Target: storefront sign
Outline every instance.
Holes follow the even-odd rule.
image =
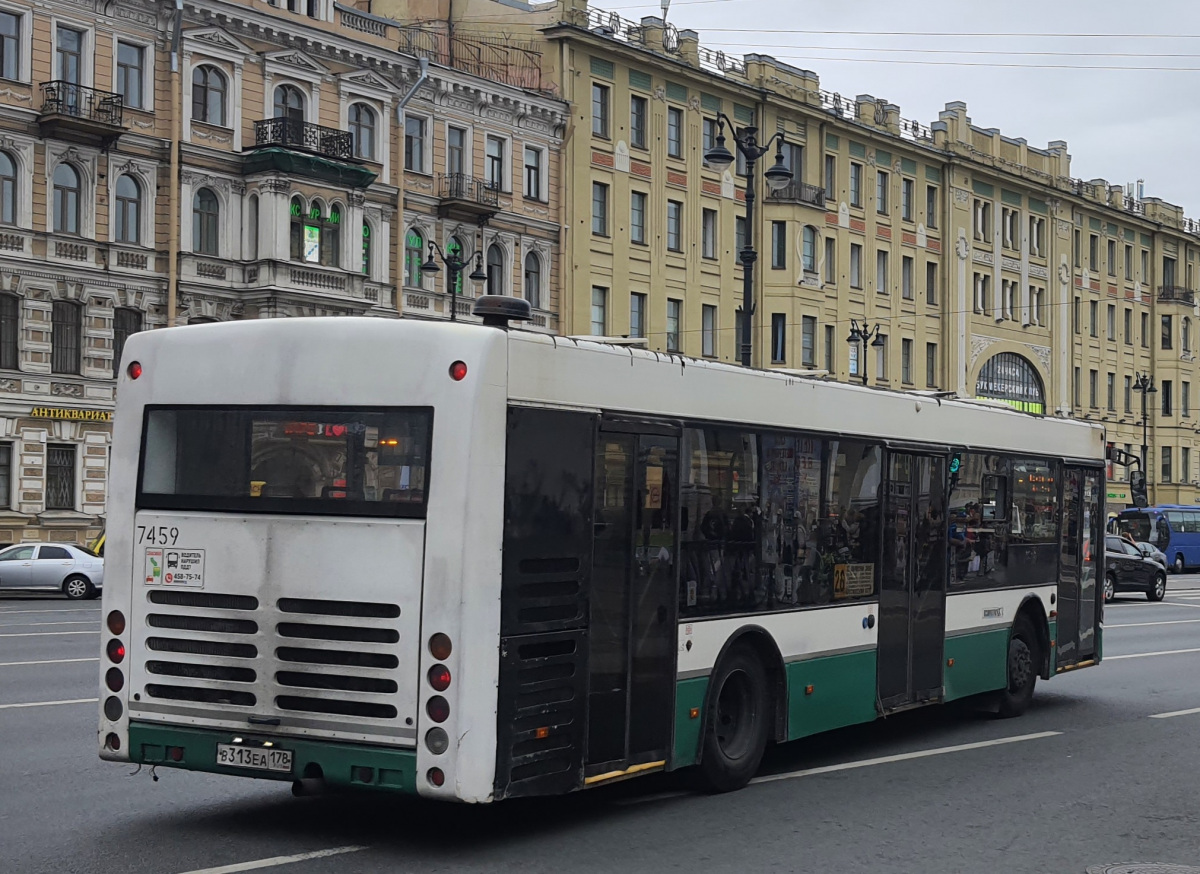
[[[60,419],[112,422],[113,415],[111,411],[61,408],[43,407],[34,407],[29,416],[33,418]]]

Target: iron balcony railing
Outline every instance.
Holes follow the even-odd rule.
[[[499,187],[486,180],[459,173],[440,174],[440,191],[439,196],[443,199],[450,199],[466,201],[488,206],[499,206]]]
[[[1192,305],[1195,303],[1195,291],[1184,288],[1173,286],[1163,286],[1159,288],[1158,300],[1165,302],[1177,302]]]
[[[116,127],[123,126],[123,95],[94,89],[62,80],[55,80],[42,83],[42,106],[41,111],[43,115],[61,115]]]
[[[324,157],[347,160],[352,159],[352,137],[350,133],[287,117],[270,118],[254,122],[255,147],[277,146],[313,152]]]
[[[822,187],[798,182],[793,182],[776,191],[769,191],[767,195],[768,200],[776,202],[802,203],[824,208],[825,204],[825,192]]]
[[[427,26],[399,26],[399,52],[426,58],[436,63],[464,71],[496,82],[536,91],[543,91],[542,73],[542,55],[535,42],[513,39],[501,34],[456,31],[452,33]]]

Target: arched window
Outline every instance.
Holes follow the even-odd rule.
[[[20,301],[16,295],[5,293],[0,295],[0,368],[8,370],[17,370],[19,365],[19,349]]]
[[[486,264],[486,270],[487,280],[486,287],[488,295],[503,295],[505,291],[504,272],[504,256],[503,251],[499,244],[494,243],[487,249]]]
[[[1029,361],[1016,353],[1002,352],[989,359],[982,367],[977,381],[975,393],[977,397],[1001,401],[1026,412],[1045,413],[1045,396],[1042,382],[1036,370]]]
[[[202,65],[195,68],[193,73],[192,94],[192,115],[194,120],[214,125],[224,126],[226,122],[227,83],[224,74],[214,66]]]
[[[218,198],[210,188],[201,188],[195,194],[193,200],[193,252],[216,257],[219,253],[220,207]]]
[[[319,217],[321,264],[325,266],[340,267],[340,234],[342,215],[342,207],[337,203],[333,203],[329,208],[328,213]]]
[[[448,242],[446,248],[447,257],[456,256],[462,259],[466,262],[465,249],[460,238],[453,236]],[[454,278],[454,287],[453,291],[454,295],[459,296],[463,294],[464,284],[464,272],[469,272],[468,268],[470,263],[465,263],[464,268],[457,273]],[[449,282],[449,274],[446,281]]]
[[[292,85],[284,84],[276,88],[274,94],[274,118],[284,118],[294,124],[301,124],[305,121],[304,106],[304,98],[299,89]]]
[[[528,252],[525,258],[524,267],[524,296],[533,308],[542,308],[541,297],[542,274],[541,261],[537,254],[533,252]]]
[[[423,286],[421,266],[423,262],[424,250],[424,240],[422,234],[417,229],[410,229],[406,235],[405,244],[404,271],[404,286],[418,288]]]
[[[115,238],[118,242],[135,244],[140,242],[141,198],[141,190],[138,182],[127,174],[119,177],[116,184],[115,223]]]
[[[1185,317],[1181,319],[1181,351],[1191,353],[1191,322],[1190,318]]]
[[[375,141],[376,119],[374,111],[368,106],[356,102],[349,107],[349,125],[353,146],[353,153],[356,157],[371,160],[375,159]]]
[[[327,213],[323,203],[315,199],[306,210],[300,196],[294,196],[290,205],[290,252],[292,260],[321,264],[325,266],[338,266],[340,261],[340,224],[342,216],[340,205],[334,204]]]
[[[248,200],[247,209],[247,228],[246,251],[245,256],[247,260],[256,260],[258,256],[259,210],[259,198],[255,195],[251,195]]]
[[[78,172],[69,164],[63,163],[56,168],[53,175],[54,200],[53,207],[53,230],[58,233],[78,234],[80,226],[80,180]]]
[[[802,266],[805,272],[816,272],[816,256],[817,232],[815,228],[811,226],[805,226],[803,229]]]
[[[364,221],[362,227],[362,273],[370,277],[371,268],[371,228],[369,223]]]
[[[289,212],[290,232],[290,260],[300,261],[305,260],[304,245],[304,222],[306,210],[303,199],[295,195],[290,202]]]
[[[0,223],[15,224],[16,180],[15,163],[7,153],[0,152]]]

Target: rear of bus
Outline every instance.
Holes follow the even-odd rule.
[[[1169,566],[1177,573],[1182,573],[1189,568],[1200,566],[1200,508],[1175,505],[1162,505],[1143,509],[1126,509],[1117,516],[1116,525],[1118,533],[1130,535],[1135,541],[1151,543],[1166,555]]]
[[[494,776],[506,349],[504,333],[477,327],[351,318],[267,320],[177,328],[137,334],[125,347],[115,420],[107,530],[99,742],[104,759],[290,781],[312,780],[472,801],[489,800]]]

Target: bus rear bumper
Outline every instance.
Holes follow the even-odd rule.
[[[139,764],[290,782],[301,779],[323,779],[325,783],[335,787],[385,790],[416,795],[416,751],[298,738],[274,738],[257,732],[237,734],[223,730],[190,728],[131,721],[129,729],[129,746],[130,760]],[[254,768],[231,767],[217,763],[217,745],[234,743],[235,739],[257,745],[269,741],[275,748],[292,752],[291,771],[283,772]]]

